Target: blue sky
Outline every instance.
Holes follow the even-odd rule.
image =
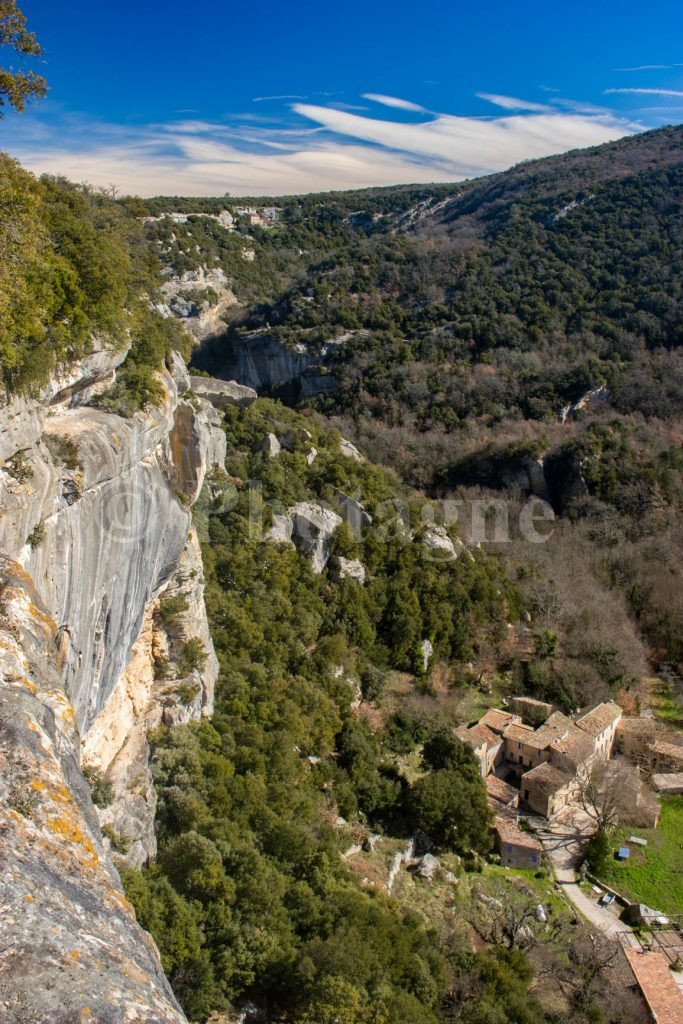
[[[22,117],[9,113],[0,125],[0,145],[36,171],[49,171],[139,194],[272,194],[412,181],[456,180],[505,168],[519,161],[605,141],[683,119],[683,4],[670,2],[527,3],[387,2],[349,0],[343,5],[305,2],[211,3],[206,0],[96,4],[82,0],[24,0],[22,6],[46,51],[42,67],[50,85],[49,97]]]

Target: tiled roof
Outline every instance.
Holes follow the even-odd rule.
[[[651,776],[651,783],[653,787],[657,792],[664,793],[683,794],[683,772],[677,773],[668,773],[666,774],[656,773]]]
[[[489,709],[486,713],[480,720],[479,724],[486,726],[496,732],[502,733],[507,725],[511,724],[514,718],[519,721],[518,716],[514,716],[509,712],[497,709]]]
[[[494,775],[489,775],[486,780],[486,785],[488,796],[496,801],[506,805],[512,804],[519,794],[517,789]]]
[[[463,742],[468,744],[476,750],[485,745],[485,738],[477,731],[475,726],[470,726],[464,725],[455,729],[455,735]]]
[[[551,751],[556,751],[564,756],[576,767],[584,763],[595,753],[595,739],[575,727],[573,725],[565,735],[554,740],[551,744]]]
[[[515,742],[535,743],[535,732],[530,726],[514,723],[506,728],[503,734],[505,738]]]
[[[544,762],[522,775],[522,788],[528,785],[532,785],[546,795],[551,795],[570,784],[573,780],[572,776],[560,770],[548,762]]]
[[[540,843],[536,837],[530,833],[524,832],[519,828],[514,816],[506,815],[497,815],[494,820],[494,828],[502,843],[514,845],[541,852],[542,848]]]
[[[653,744],[652,749],[655,753],[662,755],[671,759],[683,762],[683,745],[678,745],[662,741],[659,741]]]
[[[560,712],[555,712],[536,730],[534,744],[539,750],[547,748],[555,739],[564,735],[571,729],[573,724],[569,718]]]
[[[666,958],[659,952],[625,947],[624,951],[643,995],[657,1024],[680,1024],[683,1019],[683,996],[671,974]]]
[[[635,717],[622,717],[617,727],[618,731],[636,734],[644,734],[648,735],[653,733],[655,728],[654,722],[651,718]]]
[[[488,751],[502,742],[502,738],[484,725],[480,723],[472,728],[470,731],[480,737],[485,743]]]
[[[612,725],[621,715],[621,709],[615,702],[607,702],[598,705],[590,711],[577,719],[576,725],[590,735],[596,737]]]

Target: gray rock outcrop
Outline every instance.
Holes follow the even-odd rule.
[[[349,527],[354,535],[360,537],[363,531],[369,527],[372,523],[372,517],[358,500],[337,489],[336,495],[340,503],[342,517],[344,521]]]
[[[261,449],[267,457],[274,458],[281,453],[282,447],[277,437],[272,433],[268,433],[265,438],[261,447]]]
[[[339,444],[341,453],[346,457],[351,458],[355,461],[361,462],[365,461],[363,456],[355,445],[346,439],[342,437]]]
[[[309,397],[338,388],[339,381],[327,368],[328,362],[350,335],[330,339],[319,346],[307,346],[300,343],[286,345],[267,330],[253,332],[231,339],[229,356],[221,369],[221,376],[227,379],[233,379],[260,392],[291,384],[299,397]]]
[[[458,558],[461,553],[465,550],[465,547],[459,539],[453,540],[448,534],[445,528],[437,526],[431,528],[425,532],[421,539],[424,546],[430,551],[433,558],[439,561],[452,561]]]
[[[162,722],[181,723],[211,712],[217,667],[204,607],[201,554],[189,511],[209,470],[224,468],[225,438],[216,409],[205,399],[188,396],[189,378],[181,360],[174,357],[159,375],[163,401],[126,419],[85,403],[113,380],[124,353],[98,351],[53,379],[40,395],[0,405],[0,551],[3,557],[6,631],[12,639],[0,641],[0,684],[5,715],[0,716],[1,765],[11,764],[0,838],[7,865],[1,884],[11,887],[9,906],[25,899],[9,916],[8,942],[2,944],[22,968],[0,980],[0,1005],[11,1009],[11,1020],[34,1024],[78,1019],[85,1006],[96,1021],[180,1022],[184,1019],[166,983],[153,942],[137,926],[108,855],[113,838],[103,839],[98,822],[126,841],[128,862],[139,865],[154,854],[154,790],[148,764],[147,729]],[[94,810],[79,766],[80,747],[84,761],[103,770],[115,797],[109,808]],[[161,601],[176,597],[183,612],[177,630],[157,621]],[[187,671],[181,654],[188,639],[202,652],[199,664]],[[42,992],[39,1012],[27,996],[29,981]]]
[[[332,572],[333,578],[337,580],[352,579],[362,585],[365,581],[366,577],[366,568],[362,561],[355,559],[349,559],[339,556],[334,560],[334,564]]]
[[[274,514],[271,526],[264,539],[272,543],[293,543],[300,552],[310,558],[314,572],[321,573],[329,561],[332,541],[335,532],[344,520],[337,513],[314,502],[300,502],[288,508],[285,514]],[[354,563],[339,558],[338,562],[345,561],[351,567]],[[364,579],[365,569],[363,565],[362,572]]]
[[[153,939],[136,924],[134,911],[123,894],[117,873],[106,853],[90,794],[79,769],[79,738],[74,712],[64,687],[57,643],[57,626],[21,565],[0,555],[0,831],[2,930],[0,955],[0,1017],[15,1024],[54,1024],[88,1019],[103,1024],[120,1024],[125,1020],[162,1024],[182,1024],[186,1021],[165,978]]]
[[[342,523],[341,517],[331,510],[315,503],[301,502],[289,508],[287,513],[292,522],[292,539],[299,550],[311,558],[312,565],[314,572],[321,573],[329,560],[332,539],[336,530]]]
[[[168,271],[161,290],[164,301],[158,308],[162,315],[179,318],[187,330],[196,341],[203,341],[225,331],[226,327],[223,317],[229,308],[237,304],[237,299],[228,285],[228,281],[224,272],[221,268],[208,269],[202,266],[194,270],[186,271],[179,275]]]
[[[219,409],[232,405],[242,408],[246,408],[256,400],[257,394],[254,389],[232,380],[223,380],[195,375],[190,375],[190,385],[195,395],[209,402],[215,407]]]

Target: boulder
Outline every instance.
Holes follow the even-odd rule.
[[[342,511],[342,518],[356,535],[359,535],[362,529],[369,527],[372,523],[372,517],[364,508],[360,502],[338,489],[336,489],[336,495],[339,500]]]
[[[262,444],[261,450],[270,458],[278,457],[282,447],[276,435],[272,433],[268,433]]]
[[[359,462],[363,462],[364,458],[356,447],[351,442],[344,438],[340,438],[340,452],[346,457],[351,458]]]
[[[314,572],[321,573],[329,560],[332,539],[336,530],[342,523],[341,517],[332,511],[312,502],[300,502],[289,508],[288,513],[293,525],[292,538],[298,549],[311,558]]]
[[[417,873],[420,877],[432,882],[440,868],[440,862],[438,858],[431,853],[427,853],[422,858],[417,868]]]
[[[292,544],[293,521],[289,515],[273,515],[272,524],[265,537],[266,541],[273,543],[285,543]]]
[[[305,452],[306,463],[310,466],[314,462],[318,454],[318,450],[314,446],[310,446]]]
[[[354,559],[348,559],[341,556],[335,559],[335,564],[333,570],[333,576],[337,581],[348,578],[353,579],[360,584],[365,583],[366,571],[364,564],[360,560]]]
[[[429,529],[421,538],[424,546],[433,552],[432,558],[437,561],[455,561],[464,550],[464,544],[459,540],[452,540],[444,527],[437,526]]]

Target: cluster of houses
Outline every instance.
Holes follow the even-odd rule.
[[[227,230],[234,230],[236,222],[235,218],[240,217],[245,218],[250,225],[268,228],[273,226],[281,221],[282,208],[274,206],[270,207],[236,207],[232,213],[226,208],[217,214],[198,212],[178,212],[174,211],[155,216],[148,216],[143,218],[143,223],[152,223],[167,218],[178,224],[186,224],[190,218],[199,217],[215,221]]]
[[[654,721],[649,717],[627,717],[614,701],[605,702],[573,718],[553,709],[552,705],[526,697],[510,698],[509,710],[489,709],[477,723],[456,729],[456,735],[474,751],[487,786],[489,802],[494,812],[494,831],[502,865],[520,868],[535,868],[541,864],[541,845],[531,833],[523,831],[518,822],[518,808],[549,818],[578,802],[582,779],[596,761],[606,760],[618,752],[636,764],[647,753],[674,774],[659,779],[676,779],[683,766],[683,746],[657,741]],[[655,827],[658,819],[658,803],[648,798],[635,771],[632,804],[644,826]],[[661,784],[662,791],[676,791]],[[506,781],[512,776],[516,786]]]

